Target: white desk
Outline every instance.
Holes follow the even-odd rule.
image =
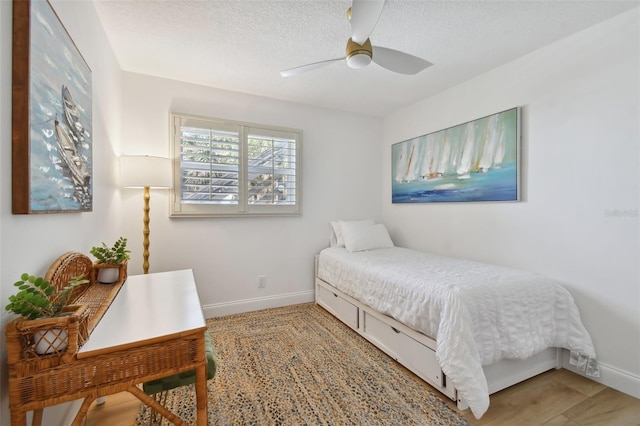
[[[196,383],[197,425],[207,426],[206,360],[204,332],[207,328],[198,296],[192,270],[183,270],[128,277],[87,340],[70,361],[49,368],[39,369],[28,374],[18,374],[14,370],[10,380],[10,391],[26,393],[25,402],[17,404],[10,403],[12,426],[22,426],[26,424],[26,412],[34,410],[32,425],[42,424],[44,407],[83,398],[83,403],[73,422],[73,426],[80,426],[95,398],[127,390],[176,425],[184,425],[183,421],[160,405],[136,385],[178,373],[196,370]],[[40,389],[42,382],[56,385]],[[28,359],[21,364],[29,365]]]
[[[193,272],[189,270],[167,272],[133,276],[129,277],[103,317],[91,334],[89,339],[78,352],[77,359],[84,358],[144,344],[172,339],[178,334],[194,330],[206,330],[206,325],[196,288]]]
[[[139,389],[137,384],[185,371],[196,370],[197,425],[203,426],[207,425],[206,363],[204,333],[207,327],[202,311],[192,270],[181,270],[168,272],[133,276],[129,277],[92,333],[88,340],[77,353],[78,361],[91,361],[107,370],[96,376],[96,385],[100,388],[95,396],[101,396],[125,390],[131,393],[175,424],[184,424],[181,420]],[[95,397],[86,399],[73,424],[79,424]]]

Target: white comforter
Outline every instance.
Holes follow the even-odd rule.
[[[350,253],[345,248],[329,248],[322,251],[319,256],[318,277],[380,312],[388,315],[412,328],[437,339],[436,356],[443,371],[453,383],[464,401],[468,404],[475,417],[480,418],[490,405],[487,382],[481,367],[505,358],[525,359],[549,347],[561,347],[583,355],[594,367],[595,354],[590,336],[582,324],[578,310],[569,291],[550,279],[525,271],[395,247],[395,248]]]

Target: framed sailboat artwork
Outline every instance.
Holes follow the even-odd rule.
[[[48,1],[34,0],[14,0],[13,5],[12,139],[12,213],[19,214],[78,212],[92,212],[92,89],[91,70]]]
[[[472,202],[520,201],[520,108],[514,108],[392,145],[392,203]]]

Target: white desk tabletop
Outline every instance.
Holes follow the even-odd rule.
[[[162,337],[206,327],[206,322],[202,311],[192,269],[185,270],[129,276],[107,311],[94,329],[90,337],[77,354],[78,359],[113,351],[119,348],[129,347]]]

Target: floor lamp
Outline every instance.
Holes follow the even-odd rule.
[[[171,188],[171,160],[167,158],[151,156],[124,156],[120,158],[120,167],[121,185],[126,188],[144,188],[143,229],[143,271],[146,275],[149,270],[149,238],[150,232],[149,227],[150,219],[149,215],[150,209],[149,203],[150,199],[150,188]]]

